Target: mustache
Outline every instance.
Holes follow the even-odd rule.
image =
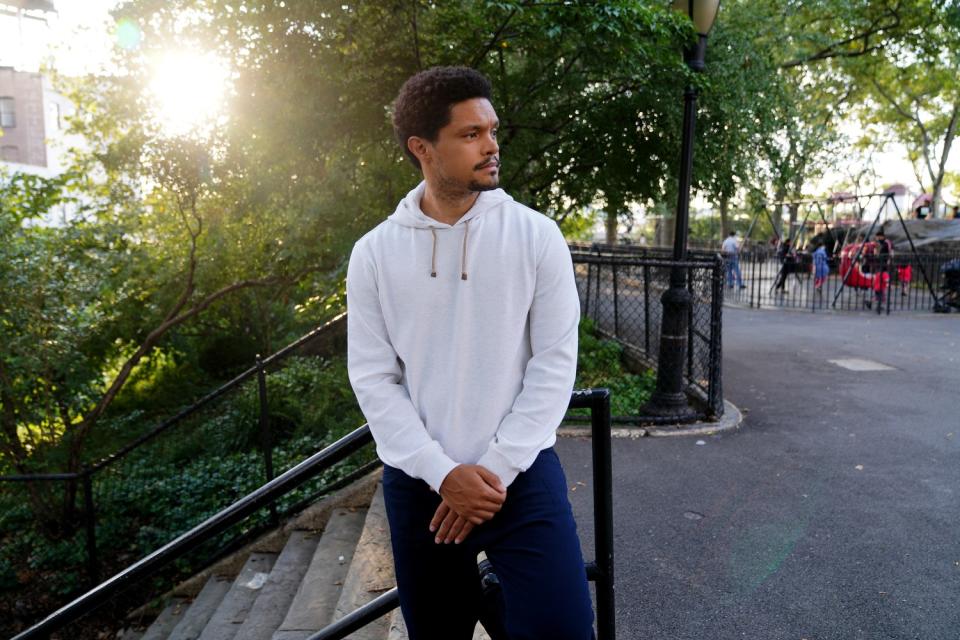
[[[490,166],[494,166],[499,167],[501,163],[500,162],[499,158],[495,157],[482,164],[476,166],[475,169],[478,170],[489,167]]]

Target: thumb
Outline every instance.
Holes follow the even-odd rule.
[[[478,472],[486,483],[498,491],[502,493],[506,492],[506,488],[498,476],[493,472],[482,466],[478,466]]]

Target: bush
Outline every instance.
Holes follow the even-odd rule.
[[[580,323],[578,365],[576,388],[601,387],[609,388],[611,392],[611,411],[613,416],[625,416],[636,415],[640,406],[647,402],[655,386],[656,379],[654,370],[648,370],[640,374],[630,373],[623,365],[623,347],[616,341],[598,337],[594,322],[588,318],[583,318]],[[575,410],[572,415],[588,415],[588,410]]]

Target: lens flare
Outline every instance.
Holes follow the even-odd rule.
[[[222,111],[230,73],[223,61],[212,54],[185,51],[168,53],[156,61],[148,90],[154,104],[154,114],[163,132],[171,136],[180,136],[196,133],[213,124],[217,116]]]
[[[139,47],[142,37],[139,27],[134,21],[125,18],[118,21],[114,30],[114,38],[117,45],[126,50],[133,50]]]

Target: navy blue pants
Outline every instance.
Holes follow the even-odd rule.
[[[473,529],[462,543],[436,544],[428,526],[442,500],[423,480],[414,479],[395,468],[384,464],[383,487],[402,611],[411,640],[470,640],[480,615],[481,591],[477,566],[477,553],[484,551],[501,583],[504,626],[511,640],[591,640],[593,613],[584,565],[562,466],[553,448],[542,450],[531,467],[509,485],[504,506],[492,519]]]

